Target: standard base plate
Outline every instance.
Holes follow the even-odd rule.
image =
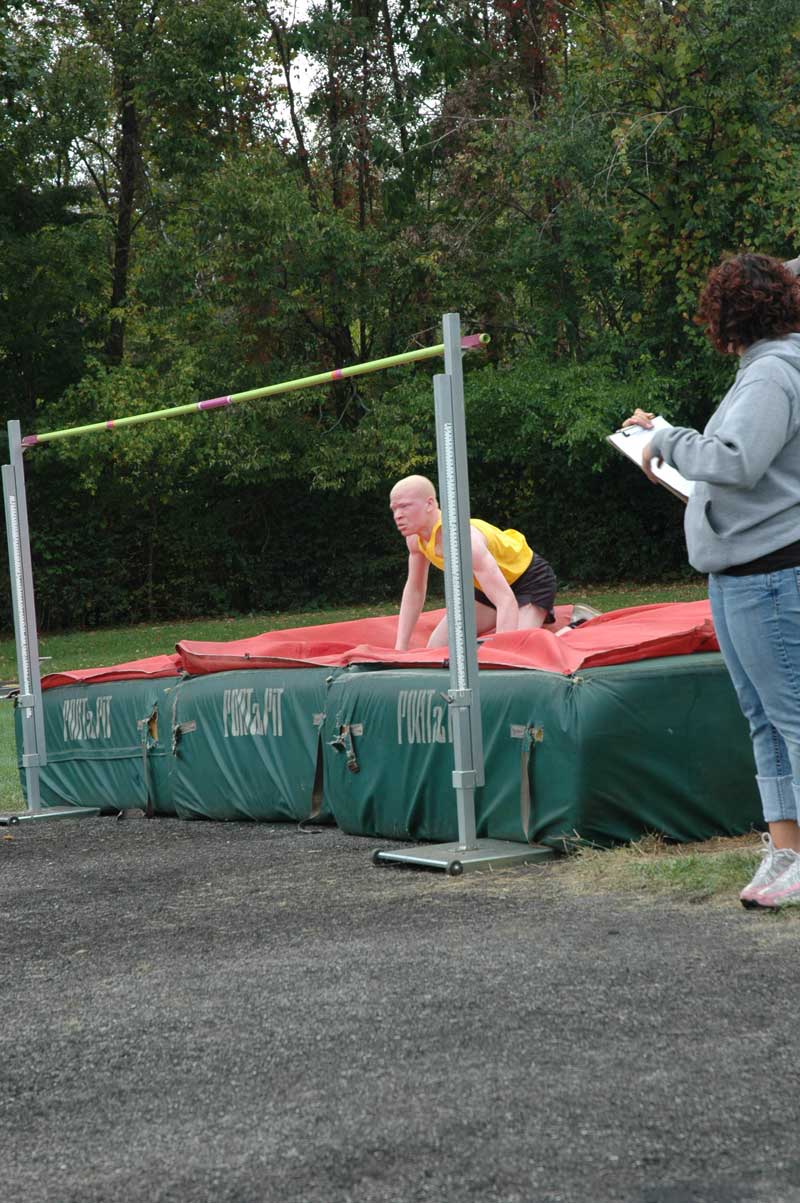
[[[372,855],[373,863],[377,865],[385,863],[406,863],[412,866],[440,869],[453,876],[480,870],[493,870],[517,864],[548,861],[555,855],[552,849],[542,845],[524,845],[510,841],[483,839],[476,841],[476,847],[467,849],[458,844],[437,844],[389,850],[375,850]]]
[[[16,812],[0,812],[0,826],[17,824],[33,820],[41,820],[65,818],[97,817],[100,813],[100,807],[54,807]]]

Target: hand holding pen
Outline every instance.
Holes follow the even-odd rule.
[[[631,416],[622,422],[622,429],[636,426],[645,429],[652,429],[654,414],[637,407]],[[653,454],[649,442],[642,450],[642,469],[650,481],[654,483],[660,483],[654,472],[652,465]],[[661,467],[664,459],[659,455],[655,461],[657,467]]]

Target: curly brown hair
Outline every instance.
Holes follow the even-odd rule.
[[[711,271],[700,297],[696,322],[706,327],[707,336],[718,351],[728,353],[748,346],[760,339],[778,337],[800,330],[800,283],[780,260],[765,255],[744,253],[726,259]]]

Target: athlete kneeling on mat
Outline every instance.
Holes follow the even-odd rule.
[[[529,547],[524,535],[513,529],[503,530],[473,517],[470,521],[475,592],[476,626],[478,636],[496,627],[497,633],[522,629],[533,629],[554,621],[553,607],[556,591],[556,577],[548,562]],[[396,526],[406,540],[409,554],[407,579],[402,595],[396,644],[396,650],[407,650],[426,598],[429,564],[443,568],[441,515],[434,485],[425,477],[413,474],[398,481],[390,492],[390,507]],[[428,642],[429,647],[446,646],[448,641],[447,620],[445,616],[434,630]]]

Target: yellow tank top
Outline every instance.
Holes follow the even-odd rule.
[[[469,524],[485,536],[488,548],[508,583],[513,584],[530,565],[534,557],[534,552],[529,546],[524,535],[514,529],[502,530],[482,520],[471,518]],[[440,569],[444,567],[444,558],[436,553],[436,537],[441,527],[441,519],[435,525],[428,540],[424,542],[421,537],[417,536],[419,549],[426,559]],[[479,582],[473,577],[475,586],[479,588]]]

